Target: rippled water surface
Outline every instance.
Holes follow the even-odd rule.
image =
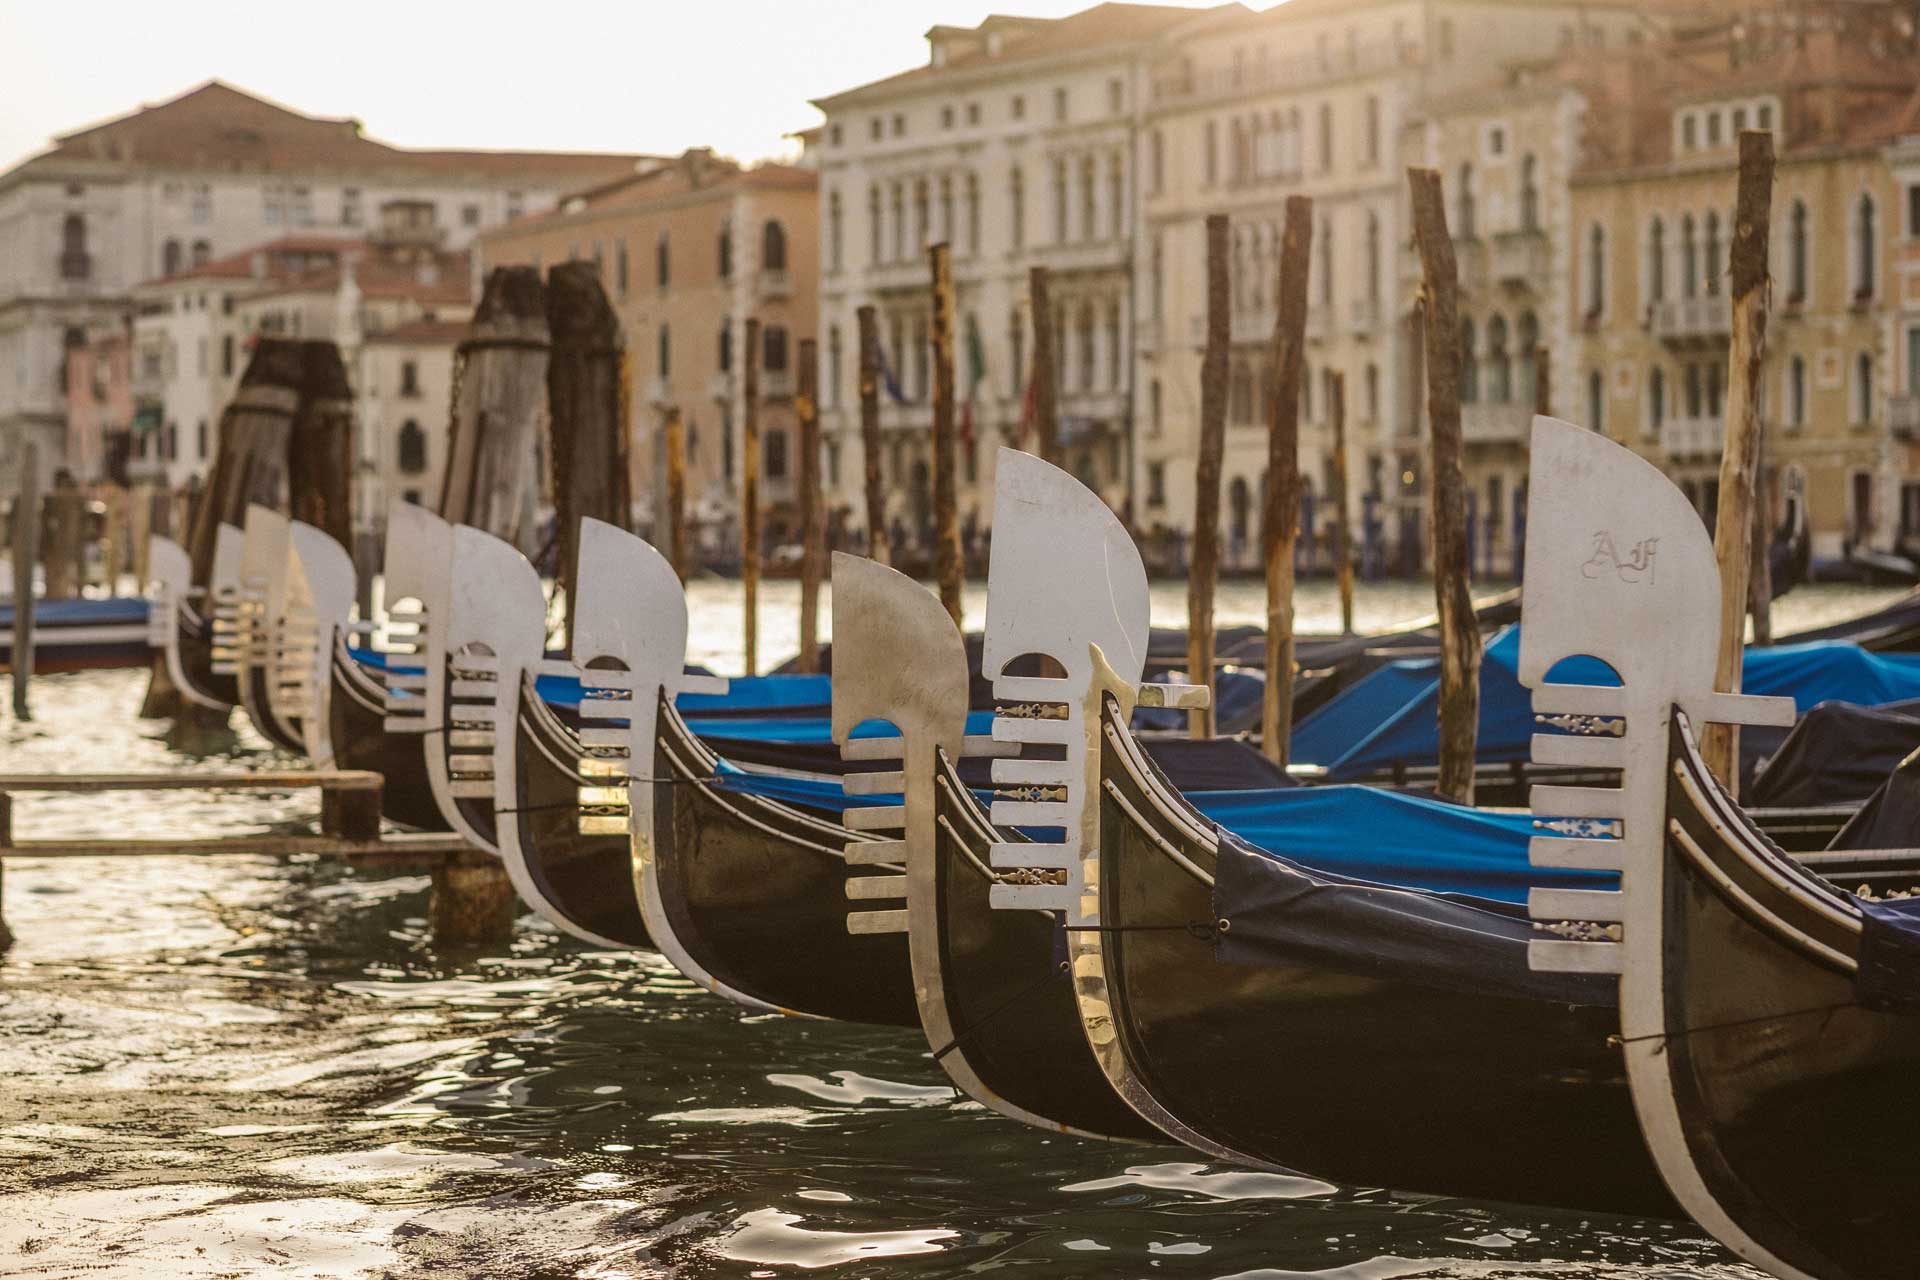
[[[1205,1164],[1181,1148],[1120,1148],[1033,1132],[957,1099],[917,1034],[751,1015],[696,990],[653,954],[587,952],[529,916],[501,954],[438,954],[425,940],[427,877],[409,871],[302,860],[164,857],[13,861],[6,866],[5,911],[20,940],[0,966],[0,1271],[25,1277],[284,1276],[952,1276],[983,1273],[1345,1280],[1433,1277],[1753,1277],[1686,1227],[1390,1194]],[[275,758],[248,732],[169,740],[167,724],[135,719],[144,677],[117,672],[41,678],[33,689],[34,723],[0,722],[0,769],[18,771],[264,766]],[[129,837],[269,831],[304,821],[309,795],[23,796],[14,817],[21,837],[125,832]],[[694,589],[697,658],[739,669],[738,597],[713,583]],[[1798,591],[1781,605],[1781,630],[1860,612],[1889,593]],[[1415,586],[1368,591],[1361,623],[1381,627],[1431,610],[1431,592]],[[767,584],[766,654],[786,653],[795,632],[791,583]],[[1256,621],[1262,607],[1255,587],[1227,585],[1221,621]],[[1332,625],[1332,595],[1313,583],[1302,593],[1302,629]],[[1180,623],[1185,599],[1179,586],[1155,589],[1156,622]]]

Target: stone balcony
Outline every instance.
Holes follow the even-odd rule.
[[[1029,246],[1022,255],[1028,265],[1046,266],[1053,275],[1104,270],[1125,271],[1131,267],[1131,240],[1125,236],[1117,238],[1099,238],[1087,240],[1074,240]]]
[[[782,270],[762,270],[757,276],[757,289],[759,296],[765,299],[781,299],[790,297],[793,292],[793,282],[789,271]]]
[[[1694,458],[1719,457],[1724,445],[1724,425],[1719,417],[1697,416],[1693,417],[1669,417],[1659,426],[1658,436],[1661,447],[1671,458]]]
[[[1530,406],[1516,403],[1477,403],[1462,404],[1461,409],[1463,441],[1469,445],[1524,444],[1527,439],[1533,414]]]
[[[1495,282],[1507,288],[1538,288],[1544,284],[1550,265],[1550,247],[1544,232],[1536,229],[1508,231],[1496,234],[1492,239],[1490,249],[1490,271]]]
[[[789,398],[795,393],[796,379],[792,368],[779,370],[763,369],[758,374],[758,391],[762,399],[774,399]]]
[[[1891,395],[1888,402],[1887,419],[1890,433],[1894,439],[1909,440],[1920,439],[1920,393],[1911,393]]]
[[[644,399],[647,404],[656,408],[665,408],[673,403],[672,388],[668,379],[657,375],[646,380],[643,390]]]
[[[1653,304],[1649,310],[1648,326],[1653,335],[1668,345],[1680,348],[1697,348],[1726,342],[1730,335],[1731,322],[1730,305],[1725,294],[1678,299],[1671,299]]]
[[[718,402],[730,402],[733,396],[734,382],[731,372],[717,372],[709,380],[707,391],[709,399]]]

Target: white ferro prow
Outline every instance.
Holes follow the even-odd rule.
[[[429,719],[445,733],[443,743],[429,738],[425,751],[430,785],[443,815],[452,828],[477,848],[498,852],[492,835],[477,828],[459,801],[480,801],[490,813],[496,806],[497,743],[512,732],[511,723],[502,725],[502,690],[541,660],[545,639],[545,601],[537,571],[512,544],[466,525],[452,530],[452,559],[446,611],[440,623],[445,666],[444,679],[429,679]],[[430,694],[437,688],[443,694],[437,708]],[[510,752],[508,787],[513,785]]]
[[[330,768],[333,763],[329,716],[330,670],[335,633],[349,625],[357,581],[350,553],[323,530],[297,520],[289,526],[289,572],[275,670],[268,695],[298,727],[305,751],[316,768]]]
[[[724,679],[685,673],[688,620],[684,590],[670,563],[645,540],[596,519],[582,520],[571,652],[583,685],[582,720],[625,720],[625,726],[583,726],[580,735],[584,747],[615,750],[599,767],[606,771],[606,786],[624,791],[627,814],[611,821],[630,834],[635,885],[644,924],[655,947],[688,978],[741,1004],[766,1007],[732,990],[697,965],[677,941],[660,894],[654,857],[655,785],[652,778],[659,707],[681,693],[724,694],[729,686]]]
[[[208,586],[206,604],[210,636],[211,674],[233,677],[238,675],[239,652],[241,645],[241,571],[244,537],[240,528],[222,523],[215,530],[215,553]]]
[[[889,871],[847,880],[848,897],[857,901],[910,900],[908,881],[915,870],[931,878],[935,834],[935,776],[938,752],[957,760],[965,750],[969,679],[964,640],[937,598],[911,579],[874,561],[835,552],[832,570],[832,625],[835,673],[832,682],[832,734],[846,760],[900,762],[901,769],[846,774],[842,784],[848,795],[902,794],[903,804],[848,808],[842,818],[849,830],[899,832],[894,839],[851,841],[843,847],[848,866],[907,866],[907,875]],[[923,906],[923,928],[909,929],[909,908],[850,910],[847,926],[851,934],[910,931],[913,950],[939,944],[931,894],[913,905]],[[876,720],[892,724],[899,737],[852,738],[859,725]],[[928,1028],[931,1042],[944,1045],[953,1037]],[[915,992],[925,993],[928,985],[916,976]],[[915,975],[928,971],[916,953]],[[920,1000],[924,1022],[930,1001]]]
[[[1064,833],[1059,842],[997,843],[991,850],[992,868],[1046,871],[1056,883],[993,885],[989,899],[994,907],[1065,911],[1073,925],[1091,924],[1083,859],[1097,843],[1098,700],[1103,690],[1118,693],[1129,708],[1140,694],[1149,638],[1149,594],[1144,562],[1126,529],[1102,499],[1065,471],[1031,455],[1005,448],[999,451],[982,668],[1003,706],[994,719],[995,742],[1062,746],[1065,760],[1001,759],[991,767],[998,794],[989,813],[995,826],[1058,828]],[[1007,675],[1006,667],[1027,654],[1048,657],[1065,670],[1062,678]],[[1144,696],[1155,704],[1191,705],[1206,692],[1185,686],[1149,686]]]
[[[265,737],[284,746],[299,740],[296,729],[284,720],[266,695],[274,670],[287,585],[289,554],[289,520],[283,513],[259,504],[248,504],[244,519],[240,582],[236,668],[241,703],[256,728]]]
[[[390,665],[385,674],[386,714],[383,725],[387,733],[423,734],[443,723],[445,645],[442,630],[447,606],[452,555],[452,525],[418,504],[396,503],[388,512],[383,578],[390,641],[396,649],[404,647],[421,667],[419,672],[401,672]]]
[[[1556,937],[1530,943],[1530,963],[1538,970],[1620,974],[1621,1035],[1638,1117],[1661,1172],[1682,1207],[1719,1239],[1779,1276],[1797,1276],[1743,1233],[1721,1212],[1693,1167],[1663,1064],[1663,952],[1664,844],[1670,723],[1676,707],[1693,723],[1789,725],[1795,717],[1792,700],[1715,692],[1714,679],[1720,628],[1720,578],[1711,540],[1691,504],[1657,468],[1603,436],[1557,420],[1536,416],[1532,432],[1519,679],[1532,690],[1536,720],[1571,732],[1535,735],[1531,757],[1539,764],[1620,768],[1619,789],[1539,785],[1530,792],[1536,830],[1530,855],[1535,866],[1619,871],[1618,891],[1534,888],[1529,913]],[[1546,683],[1546,675],[1560,660],[1582,656],[1605,661],[1622,681],[1619,688]]]
[[[195,686],[186,674],[179,647],[181,610],[192,606],[191,558],[182,546],[170,539],[156,535],[149,538],[148,551],[149,644],[163,654],[167,672],[174,686],[187,701],[198,706],[225,711],[228,706]],[[210,627],[211,618],[203,621]]]

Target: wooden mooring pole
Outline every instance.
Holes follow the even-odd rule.
[[[949,244],[939,243],[929,247],[932,306],[931,340],[933,367],[932,444],[932,478],[936,576],[942,602],[957,627],[963,627],[963,588],[964,564],[957,515],[955,392],[953,350],[955,306]]]
[[[447,464],[439,513],[450,522],[470,525],[516,545],[524,552],[533,552],[533,518],[538,492],[538,446],[540,426],[546,406],[550,340],[545,287],[536,268],[502,266],[489,274],[481,300],[457,355]]]
[[[886,519],[886,502],[883,476],[879,402],[880,352],[876,308],[865,304],[857,310],[859,338],[859,396],[868,556],[881,564],[890,564],[890,535]]]
[[[1226,214],[1210,214],[1206,220],[1207,317],[1206,344],[1201,369],[1200,423],[1191,557],[1188,568],[1188,682],[1209,689],[1208,704],[1188,711],[1189,733],[1195,739],[1212,738],[1216,720],[1211,694],[1215,684],[1215,594],[1218,571],[1221,477],[1225,436],[1231,333],[1231,287],[1229,253],[1229,220]]]
[[[1732,311],[1725,424],[1714,543],[1721,580],[1721,626],[1714,687],[1721,692],[1739,693],[1742,685],[1749,573],[1753,552],[1754,489],[1759,460],[1761,428],[1758,397],[1766,334],[1770,210],[1774,168],[1771,133],[1749,129],[1740,133],[1738,177],[1729,273]],[[1709,723],[1700,738],[1702,757],[1731,797],[1739,795],[1738,731],[1735,726]]]
[[[52,491],[44,499],[45,544],[41,547],[45,599],[71,599],[81,596],[86,496],[70,473],[63,469],[56,474]]]
[[[561,263],[550,270],[547,282],[547,320],[552,350],[547,368],[548,428],[556,520],[558,584],[566,602],[565,637],[570,648],[578,578],[579,530],[582,518],[594,518],[626,529],[630,518],[630,485],[621,395],[624,348],[620,326],[603,288],[597,268],[589,261]],[[684,544],[675,552],[674,564],[685,580]]]
[[[1036,451],[1041,458],[1056,465],[1061,464],[1057,406],[1057,337],[1050,294],[1050,275],[1046,266],[1033,266],[1029,274],[1029,290],[1034,336],[1030,395],[1037,437]]]
[[[760,322],[756,317],[745,320],[745,339],[742,357],[744,401],[741,449],[741,575],[744,615],[743,642],[743,672],[750,677],[758,673],[758,618],[757,601],[760,571],[761,538],[759,478],[761,460],[760,451],[758,370],[761,352]]]
[[[354,405],[353,393],[339,348],[331,341],[315,340],[302,343],[302,392],[291,427],[288,460],[289,513],[292,518],[318,527],[351,552],[354,546],[352,509]]]
[[[1350,509],[1348,441],[1346,426],[1346,393],[1345,372],[1335,371],[1331,381],[1329,411],[1333,435],[1332,464],[1335,510],[1335,544],[1334,551],[1342,631],[1346,635],[1354,634],[1354,594],[1355,588]]]
[[[1775,478],[1765,460],[1765,423],[1762,418],[1756,428],[1754,468],[1755,483],[1754,512],[1750,525],[1751,558],[1747,597],[1747,611],[1752,623],[1753,643],[1758,646],[1770,646],[1774,643],[1771,625],[1771,601],[1773,593],[1770,562],[1772,534],[1775,516],[1772,500]]]
[[[205,587],[210,581],[218,529],[222,524],[241,525],[250,502],[285,511],[289,442],[306,372],[299,342],[265,337],[256,343],[233,399],[222,414],[216,458],[193,512],[189,545],[193,585]]]
[[[1313,202],[1306,196],[1290,196],[1286,203],[1276,290],[1276,323],[1272,341],[1273,361],[1269,400],[1268,480],[1263,519],[1263,545],[1267,598],[1262,744],[1265,756],[1283,768],[1289,764],[1295,660],[1294,616],[1295,554],[1300,512],[1298,462],[1299,410],[1311,255]]]
[[[40,514],[38,444],[28,439],[21,447],[19,485],[12,511],[13,623],[11,665],[12,705],[16,720],[32,720],[28,694],[34,665],[35,596],[34,591],[35,567],[39,557]]]
[[[685,433],[680,408],[671,405],[664,412],[663,426],[666,476],[666,554],[683,585],[688,577],[685,506],[686,485],[685,481],[686,453]]]
[[[1470,596],[1460,395],[1458,284],[1456,258],[1447,226],[1440,173],[1432,169],[1408,168],[1415,238],[1423,269],[1422,294],[1430,440],[1430,511],[1434,577],[1441,653],[1438,796],[1464,804],[1472,803],[1478,726],[1481,643]]]
[[[821,492],[821,472],[818,404],[817,347],[813,338],[799,342],[798,392],[795,403],[799,437],[798,508],[801,542],[799,641],[798,670],[803,673],[817,673],[821,665],[818,629],[819,600],[826,559],[825,510]]]

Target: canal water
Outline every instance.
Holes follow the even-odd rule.
[[[425,939],[427,878],[300,860],[160,858],[14,861],[6,867],[5,911],[20,940],[0,964],[0,1275],[12,1277],[546,1277],[713,1276],[940,1277],[983,1274],[1284,1280],[1545,1277],[1723,1280],[1756,1275],[1686,1226],[1392,1194],[1207,1164],[1181,1148],[1121,1148],[1030,1131],[956,1098],[918,1034],[753,1015],[696,990],[653,954],[589,952],[528,915],[508,948],[489,954],[438,954]],[[33,723],[0,722],[0,770],[29,771],[262,766],[273,754],[245,729],[186,742],[135,716],[144,677],[113,671],[38,679]],[[19,835],[264,833],[301,819],[311,796],[23,796],[15,813]],[[738,671],[741,646],[736,587],[694,585],[695,660]],[[1781,631],[1863,612],[1892,593],[1803,588],[1781,603]],[[1362,627],[1387,627],[1431,611],[1430,590],[1396,585],[1362,596]],[[796,628],[793,583],[769,583],[762,636],[769,655],[790,652]],[[1327,629],[1336,619],[1330,591],[1311,583],[1301,593],[1302,630]],[[1258,586],[1225,585],[1222,624],[1259,619]],[[1181,625],[1185,598],[1179,585],[1155,589],[1155,622]]]

